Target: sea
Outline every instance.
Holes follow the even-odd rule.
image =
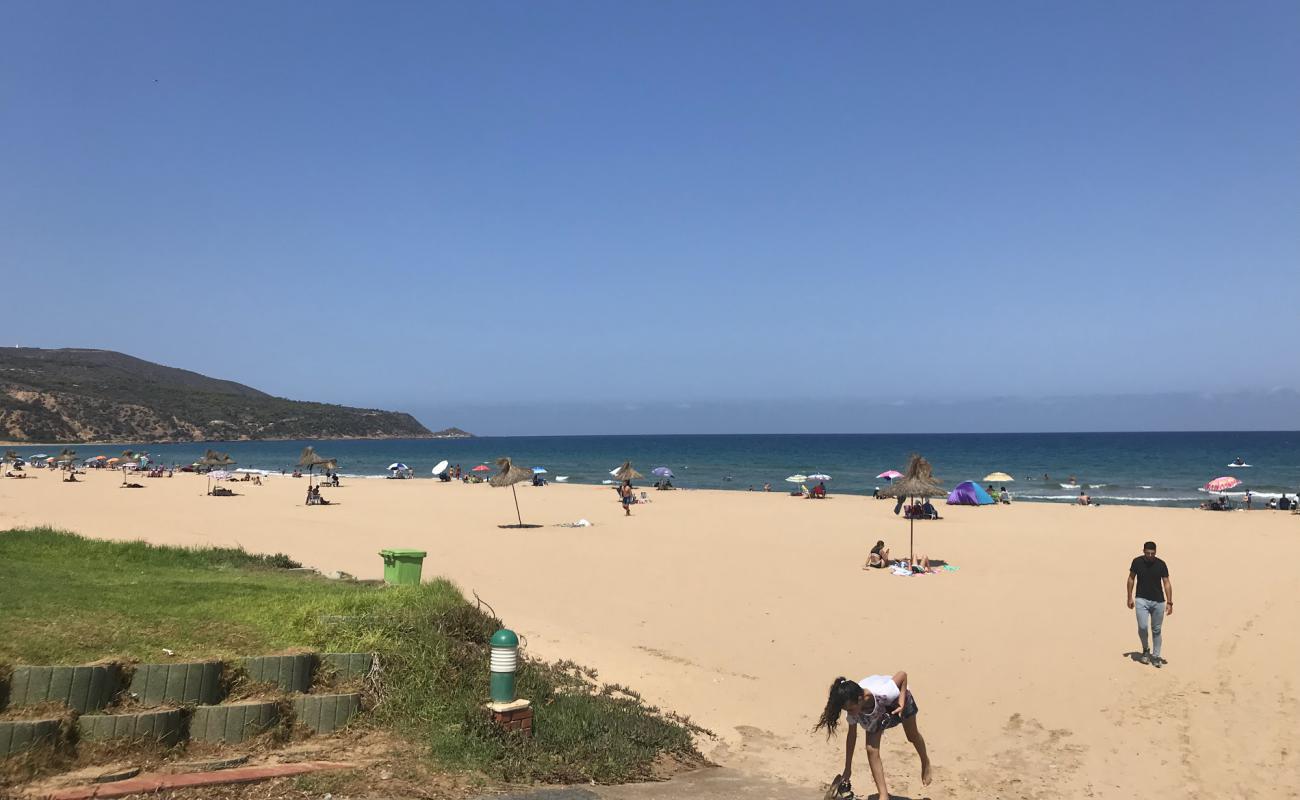
[[[125,448],[149,454],[156,463],[187,465],[211,447],[230,454],[239,469],[291,472],[303,447],[312,444],[323,457],[337,458],[341,477],[385,478],[391,464],[407,464],[417,479],[432,479],[432,468],[444,459],[466,471],[508,455],[519,466],[544,468],[547,479],[575,484],[597,484],[611,479],[610,472],[627,460],[652,483],[651,469],[665,466],[673,472],[673,484],[681,489],[760,490],[768,483],[775,492],[795,488],[786,479],[793,475],[827,474],[830,493],[868,494],[889,484],[876,476],[890,469],[903,471],[911,453],[925,455],[945,488],[970,479],[987,486],[983,476],[1001,471],[1015,478],[1005,485],[1016,501],[1069,503],[1085,490],[1097,503],[1195,507],[1208,497],[1202,486],[1219,476],[1237,476],[1243,483],[1225,495],[1240,497],[1246,490],[1263,499],[1300,490],[1300,432],[1253,432],[933,434],[685,435],[486,437],[459,439],[280,441],[77,446],[79,458],[118,455]],[[23,456],[59,452],[59,447],[17,448]],[[1248,466],[1229,466],[1240,457]]]

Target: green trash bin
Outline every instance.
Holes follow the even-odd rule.
[[[424,551],[409,549],[385,549],[378,552],[384,560],[384,579],[387,584],[394,585],[419,585],[421,581],[422,561],[428,554]]]

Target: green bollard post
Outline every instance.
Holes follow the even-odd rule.
[[[515,677],[518,661],[518,636],[512,631],[505,628],[496,632],[491,639],[490,669],[491,673],[490,686],[490,698],[493,703],[506,704],[514,702],[516,698],[515,689]]]

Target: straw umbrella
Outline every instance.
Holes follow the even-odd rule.
[[[334,460],[327,459],[317,454],[312,446],[307,446],[303,450],[297,463],[298,468],[304,467],[308,469],[309,475],[309,490],[312,485],[313,471],[316,466],[321,466],[324,468]]]
[[[203,458],[198,463],[204,466],[208,467],[207,473],[208,477],[208,494],[211,495],[211,472],[214,467],[227,467],[237,463],[226,453],[220,453],[212,449],[208,449]]]
[[[633,468],[629,459],[619,469],[615,471],[614,476],[619,482],[642,478],[643,476]]]
[[[946,494],[946,490],[940,486],[932,473],[932,467],[926,459],[914,453],[910,458],[904,476],[895,480],[892,484],[880,493],[883,497],[928,499]],[[914,516],[909,518],[909,563],[915,563],[914,540]]]
[[[19,460],[20,456],[15,450],[11,449],[5,452],[3,459],[4,465],[11,466]]]
[[[495,461],[500,471],[491,477],[488,482],[490,486],[497,487],[511,486],[517,513],[517,525],[504,525],[499,527],[534,527],[525,525],[522,521],[517,499],[516,484],[525,481],[532,481],[533,473],[531,469],[520,467],[513,465],[511,459],[507,457],[501,457]]]

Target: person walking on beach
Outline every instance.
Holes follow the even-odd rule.
[[[631,515],[630,509],[634,499],[632,486],[630,480],[625,480],[620,488],[619,493],[626,517]]]
[[[1149,541],[1144,544],[1142,556],[1134,558],[1131,564],[1126,593],[1128,609],[1135,609],[1139,639],[1142,645],[1141,662],[1159,667],[1166,663],[1161,657],[1162,643],[1162,624],[1165,616],[1173,613],[1173,592],[1166,563],[1156,556],[1157,548],[1155,542]],[[1151,634],[1151,646],[1148,648],[1148,628]]]
[[[931,766],[925,743],[917,723],[918,708],[914,697],[907,687],[908,673],[901,671],[891,675],[871,675],[858,683],[839,676],[830,687],[828,699],[814,730],[825,728],[828,736],[834,736],[842,710],[849,725],[846,741],[845,765],[842,773],[836,777],[834,797],[844,800],[855,798],[851,784],[852,765],[858,726],[865,728],[868,761],[880,800],[890,800],[880,753],[880,742],[885,730],[901,724],[909,741],[915,748],[920,759],[922,783],[927,786],[931,783]]]

